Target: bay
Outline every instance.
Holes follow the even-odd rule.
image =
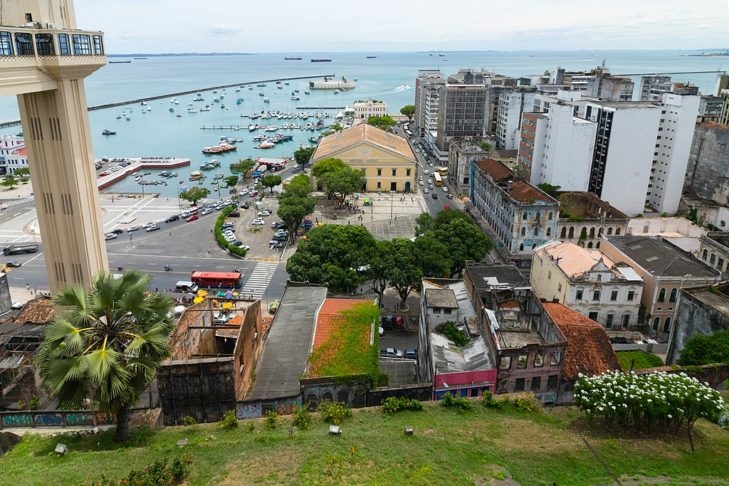
[[[286,113],[325,111],[331,115],[326,124],[333,122],[333,116],[343,108],[357,100],[377,99],[386,102],[390,113],[398,113],[402,106],[414,103],[414,86],[419,69],[440,69],[446,76],[462,68],[485,69],[508,76],[524,76],[537,75],[560,66],[570,70],[585,70],[603,64],[614,74],[665,72],[692,72],[725,69],[729,61],[727,57],[695,56],[693,51],[497,51],[475,52],[363,52],[148,56],[144,59],[113,56],[110,61],[130,60],[130,63],[110,63],[86,79],[87,103],[92,106],[163,96],[163,99],[89,112],[95,158],[158,156],[191,158],[191,167],[176,170],[185,181],[190,172],[212,158],[219,160],[226,173],[229,163],[248,157],[290,157],[299,146],[311,144],[307,139],[316,133],[305,130],[281,131],[294,136],[293,141],[279,144],[268,150],[257,149],[247,126],[252,120],[240,116],[267,111],[281,111]],[[357,81],[355,90],[335,94],[331,91],[308,90],[308,80],[290,80],[279,89],[273,81],[264,88],[255,87],[257,81],[323,75]],[[673,75],[673,80],[695,84],[705,94],[713,93],[716,77],[714,73]],[[242,139],[236,152],[206,156],[200,152],[203,147],[216,144],[222,136]],[[16,97],[2,97],[0,101],[0,120],[18,119]],[[142,192],[140,187],[130,178],[106,189],[110,192]],[[185,91],[200,91],[205,102],[193,102],[194,94],[176,97],[179,104],[170,103],[169,95]],[[151,190],[168,196],[176,194],[177,184],[166,186],[150,186]],[[220,89],[214,94],[205,88],[254,82],[252,91],[246,86]],[[259,124],[307,123],[300,120],[259,120]],[[241,127],[237,130],[203,130],[202,126]],[[330,58],[332,62],[312,63],[310,58]],[[20,126],[2,130],[3,134],[20,132]],[[103,129],[117,131],[116,135],[102,136]],[[193,104],[197,113],[187,113],[187,104]],[[284,57],[301,57],[303,60],[284,60]],[[199,112],[208,103],[211,111]],[[291,100],[294,90],[300,101]],[[219,103],[213,103],[213,97],[222,97]],[[640,76],[634,76],[637,90]]]

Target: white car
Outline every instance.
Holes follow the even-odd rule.
[[[251,223],[252,225],[257,226],[261,225],[265,225],[265,221],[264,220],[260,218],[255,218]]]
[[[217,312],[214,316],[214,322],[217,324],[223,324],[227,323],[230,319],[230,316],[226,314],[221,312]]]
[[[117,239],[118,234],[111,232],[113,233],[107,233],[105,236],[105,240],[110,240]]]
[[[425,171],[424,169],[424,174],[427,175],[431,172],[430,171],[426,169]]]
[[[258,210],[257,217],[260,217],[258,218],[269,216],[271,215],[271,211],[267,209],[263,209],[259,211]]]
[[[429,191],[427,188],[423,190],[424,194],[428,194],[429,192]]]
[[[443,192],[447,193],[448,192],[448,188],[445,186],[442,187]]]
[[[420,179],[419,184],[420,186],[424,186],[424,182],[421,180]]]
[[[200,215],[203,216],[212,213],[214,209],[210,207],[206,207],[200,211]]]

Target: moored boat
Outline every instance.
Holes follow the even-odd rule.
[[[116,133],[116,131],[114,131],[107,129],[105,129],[102,131],[102,135],[115,135]]]
[[[202,149],[202,153],[207,154],[213,154],[224,153],[237,150],[237,146],[227,143],[221,143],[214,146],[205,147]]]

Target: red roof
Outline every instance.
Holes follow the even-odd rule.
[[[603,326],[580,313],[557,303],[544,303],[543,305],[547,313],[563,334],[567,340],[567,348],[564,360],[564,378],[569,381],[575,381],[580,373],[590,376],[600,375],[608,371],[621,369],[607,334]]]
[[[499,161],[492,159],[483,159],[475,162],[476,166],[492,178],[493,182],[499,182],[513,177],[513,173],[506,165]]]

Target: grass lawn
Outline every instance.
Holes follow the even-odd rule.
[[[21,485],[89,484],[103,474],[114,477],[124,476],[131,468],[140,468],[160,458],[171,458],[184,452],[193,455],[192,471],[186,485],[369,484],[391,485],[488,484],[489,479],[511,477],[523,485],[590,485],[615,483],[604,467],[586,445],[583,436],[623,484],[721,484],[729,475],[729,432],[701,420],[695,427],[696,452],[691,453],[686,437],[623,437],[587,428],[576,409],[564,407],[529,413],[510,410],[492,410],[479,406],[473,411],[460,414],[428,403],[423,412],[406,412],[387,417],[380,409],[355,410],[352,418],[343,423],[341,436],[328,436],[327,425],[316,419],[307,431],[296,430],[289,436],[290,417],[281,418],[277,429],[267,430],[263,421],[246,421],[237,429],[225,430],[215,424],[165,428],[155,431],[139,430],[130,444],[120,448],[111,442],[111,432],[81,438],[28,436],[1,460],[2,484]],[[55,457],[52,451],[58,442],[67,443],[69,451],[65,457]],[[405,437],[403,430],[406,425],[414,426],[414,435]],[[188,445],[181,449],[175,442],[188,438]]]
[[[639,369],[651,368],[663,366],[664,364],[661,358],[653,354],[640,350],[636,350],[632,351],[619,351],[615,353],[621,366],[624,371],[629,371],[631,368],[631,363],[633,364],[632,369],[636,370]]]

